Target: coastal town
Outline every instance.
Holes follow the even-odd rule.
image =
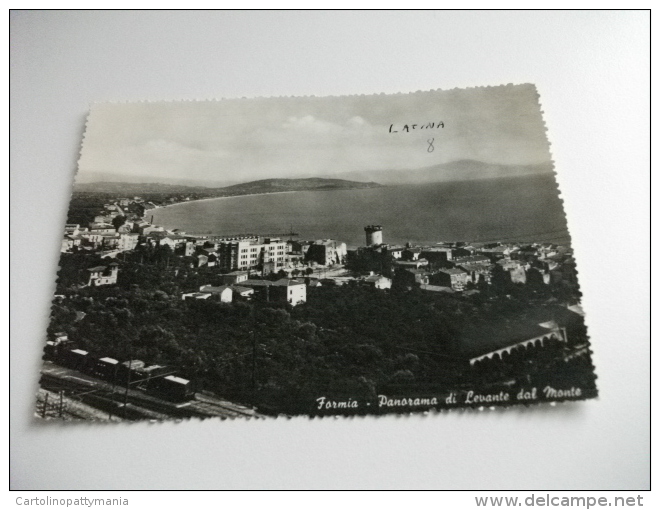
[[[176,354],[176,371],[162,372],[160,363],[171,365],[173,358],[162,355],[162,344],[138,350],[139,360],[134,350],[148,334],[171,336],[161,326],[116,324],[136,339],[121,347],[112,336],[105,340],[91,311],[95,305],[105,307],[120,318],[115,303],[123,294],[133,299],[137,288],[151,299],[185,302],[191,314],[203,304],[206,310],[221,313],[217,306],[232,306],[232,313],[241,313],[240,302],[252,307],[252,315],[280,306],[290,311],[279,320],[271,318],[273,332],[289,321],[300,338],[329,338],[342,330],[302,320],[304,314],[317,315],[309,299],[322,308],[355,297],[360,288],[384,296],[397,296],[397,306],[419,308],[420,302],[435,308],[435,320],[464,322],[462,310],[449,312],[446,305],[493,315],[489,323],[478,317],[466,326],[458,346],[446,347],[451,359],[449,372],[464,378],[484,377],[504,381],[508,378],[499,364],[530,355],[551,350],[563,362],[588,357],[588,344],[580,326],[583,320],[571,247],[551,243],[439,241],[432,245],[388,244],[385,225],[364,225],[364,246],[350,247],[339,239],[300,240],[293,230],[284,234],[218,234],[186,232],[178,228],[169,229],[153,223],[153,211],[161,206],[190,200],[184,196],[171,197],[158,204],[138,196],[107,199],[87,225],[67,223],[62,241],[62,263],[75,259],[73,277],[61,275],[44,359],[113,382],[122,372],[126,388],[147,380],[162,395],[183,399],[195,398],[200,370],[199,354],[189,350]],[[233,403],[233,411],[253,416],[256,402],[251,400],[259,386],[256,362],[259,346],[234,347],[232,352],[248,349],[237,357],[252,357],[252,382],[235,391],[245,406]],[[488,310],[513,298],[525,303],[525,317],[513,327]],[[391,383],[413,377],[415,360],[425,351],[401,344],[393,348],[410,350]],[[254,333],[254,319],[244,319],[238,336]],[[430,320],[427,332],[419,333],[421,342],[437,335]],[[146,293],[145,278],[155,281],[153,292]],[[274,357],[275,342],[263,351]],[[328,325],[339,326],[340,319],[332,319]],[[300,309],[300,321],[290,314]],[[347,340],[355,332],[344,328]],[[165,278],[178,284],[156,283]],[[472,367],[467,377],[464,366]],[[211,358],[207,366],[216,367]],[[219,398],[212,392],[207,398]],[[371,347],[378,354],[382,348]],[[53,378],[52,369],[45,376]]]
[[[252,234],[226,236],[188,233],[177,228],[169,230],[146,219],[157,206],[138,197],[118,199],[105,204],[89,225],[66,224],[61,253],[83,253],[96,254],[109,261],[108,265],[90,268],[88,286],[109,285],[117,282],[118,266],[115,260],[141,246],[168,248],[174,257],[183,258],[191,268],[215,268],[222,275],[223,287],[203,286],[197,292],[184,293],[181,298],[206,299],[213,295],[224,302],[230,302],[233,296],[249,298],[255,293],[249,290],[260,287],[343,285],[353,281],[388,290],[394,283],[409,287],[416,286],[428,292],[464,293],[468,295],[479,292],[480,287],[491,284],[494,276],[502,275],[513,283],[525,284],[529,278],[546,284],[559,283],[577,286],[575,267],[570,247],[549,243],[491,242],[438,242],[432,246],[392,245],[384,242],[384,229],[379,225],[365,226],[365,246],[348,249],[346,243],[334,239],[294,240],[294,231],[289,239]],[[305,292],[292,290],[285,302],[295,305],[305,301]],[[281,281],[264,285],[263,277],[275,274],[283,277]]]

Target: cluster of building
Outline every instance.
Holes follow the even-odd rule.
[[[346,244],[330,239],[307,241],[250,235],[227,237],[188,234],[180,229],[167,230],[144,219],[144,215],[157,206],[138,197],[124,198],[104,205],[104,210],[86,228],[76,224],[66,224],[61,250],[63,252],[85,251],[99,253],[104,256],[115,256],[120,252],[134,250],[140,243],[152,246],[168,246],[174,254],[190,258],[191,265],[198,267],[216,267],[221,270],[260,270],[264,275],[287,268],[291,269],[341,264],[345,262],[347,251]]]
[[[215,267],[222,273],[222,286],[203,285],[197,292],[184,294],[182,299],[218,299],[224,303],[239,298],[250,299],[254,296],[295,305],[306,301],[306,287],[341,286],[352,280],[381,289],[389,289],[393,284],[438,292],[476,292],[480,285],[489,285],[497,272],[515,283],[526,283],[530,277],[544,283],[559,282],[575,283],[575,273],[570,252],[567,247],[548,243],[499,243],[440,242],[430,246],[392,245],[383,242],[383,228],[379,225],[365,226],[366,246],[348,250],[345,243],[330,239],[306,241],[251,235],[227,237],[189,234],[178,229],[167,230],[144,219],[144,215],[156,206],[137,197],[120,199],[104,206],[104,210],[85,228],[75,225],[66,225],[62,248],[64,252],[85,250],[99,253],[106,257],[115,257],[119,252],[132,250],[142,244],[153,247],[169,247],[173,254],[187,258],[191,267]],[[89,286],[115,284],[119,267],[115,264],[90,268]],[[313,277],[314,272],[324,268],[343,269],[345,265],[355,276],[335,272],[334,276]],[[279,272],[283,277],[277,281],[249,278],[256,275],[260,277]]]
[[[186,257],[191,267],[213,267],[229,273],[221,275],[223,286],[204,285],[196,292],[183,294],[182,299],[215,299],[227,303],[237,298],[250,299],[256,296],[266,300],[286,302],[294,305],[306,302],[306,285],[343,284],[330,279],[308,278],[315,269],[345,264],[347,251],[346,244],[330,239],[305,241],[252,235],[245,235],[229,237],[189,234],[179,229],[168,230],[144,219],[144,215],[157,206],[138,197],[120,199],[104,205],[104,209],[86,228],[76,224],[66,224],[61,252],[86,252],[98,254],[105,258],[115,258],[119,253],[136,249],[140,245],[155,247],[168,247],[174,255]],[[119,269],[114,262],[106,266],[99,266],[88,269],[89,277],[87,286],[116,285]],[[283,271],[288,277],[275,281],[248,278],[252,275],[262,276]],[[289,277],[309,275],[304,281]],[[383,282],[377,281],[374,285],[381,286]]]
[[[365,227],[367,246],[348,251],[347,258],[349,266],[375,269],[384,275],[392,277],[395,282],[409,287],[416,286],[428,291],[453,292],[471,290],[480,284],[490,284],[498,268],[513,283],[526,283],[530,277],[546,284],[561,282],[577,283],[571,251],[567,247],[550,243],[493,243],[443,242],[430,246],[414,246],[408,243],[404,247],[383,243],[382,227],[378,224]]]
[[[417,287],[425,291],[470,294],[503,279],[511,283],[524,284],[535,278],[537,284],[563,283],[576,286],[576,271],[569,247],[548,243],[514,243],[440,242],[429,246],[393,245],[384,242],[382,225],[365,226],[366,245],[349,251],[345,243],[330,239],[306,241],[251,235],[228,237],[188,234],[178,229],[168,230],[144,220],[144,216],[154,205],[135,197],[106,204],[103,211],[85,228],[75,225],[66,225],[62,251],[90,251],[109,258],[142,245],[157,248],[167,246],[174,255],[186,258],[191,267],[215,267],[214,285],[202,285],[198,290],[181,294],[182,300],[207,300],[225,303],[241,300],[257,300],[296,306],[306,302],[309,287],[339,287],[350,284],[370,286],[381,291],[396,286],[407,288]],[[512,350],[541,345],[550,340],[566,342],[566,329],[544,316],[538,322],[532,321],[515,336],[499,335],[477,351],[468,353],[471,364],[506,357]],[[90,287],[116,284],[119,271],[118,263],[88,268]],[[565,311],[582,315],[578,305]],[[276,280],[262,278],[275,273],[282,277]]]
[[[94,217],[93,221],[86,227],[82,227],[78,224],[66,224],[61,248],[61,252],[70,252],[75,250],[90,251],[126,251],[134,249],[138,245],[140,235],[144,233],[144,229],[150,225],[142,219],[146,212],[157,207],[153,203],[145,201],[139,197],[131,198],[121,198],[113,203],[105,204],[102,212]],[[127,221],[130,217],[131,221]]]
[[[195,258],[194,264],[198,267],[207,266],[211,267],[215,266],[222,270],[259,270],[264,274],[276,272],[280,270],[340,264],[344,262],[347,252],[345,243],[339,243],[335,240],[327,239],[311,241],[302,241],[288,240],[276,237],[248,236],[232,237],[203,237],[184,240],[180,240],[180,247],[186,256],[191,256]],[[179,246],[174,246],[175,251]]]
[[[255,297],[267,302],[283,302],[294,306],[307,302],[307,288],[324,286],[339,287],[346,285],[352,281],[381,290],[391,288],[392,280],[381,275],[371,275],[357,278],[350,276],[345,276],[324,278],[306,277],[301,279],[289,278],[282,278],[275,281],[260,279],[251,279],[249,271],[236,271],[219,276],[223,284],[219,286],[203,285],[195,292],[182,294],[182,300],[194,299],[203,300],[213,299],[226,303],[234,301],[238,298],[249,300]]]
[[[227,303],[237,298],[250,299],[255,295],[265,301],[282,302],[295,306],[306,302],[306,283],[295,279],[283,278],[276,281],[253,279],[249,279],[249,271],[236,271],[221,275],[223,286],[202,285],[198,292],[186,293],[181,296],[183,300],[194,299],[200,300],[215,299]]]

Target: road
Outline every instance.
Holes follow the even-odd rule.
[[[103,381],[77,371],[57,365],[51,362],[44,362],[40,384],[42,389],[57,395],[62,391],[66,409],[85,409],[90,410],[85,418],[90,419],[163,420],[169,419],[206,418],[216,417],[223,418],[257,418],[262,417],[251,408],[227,401],[210,394],[197,393],[192,400],[184,402],[169,401],[147,393],[140,389],[132,388],[127,391],[124,387]],[[68,413],[78,418],[84,413]]]

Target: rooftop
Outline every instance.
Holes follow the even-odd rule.
[[[456,275],[461,274],[465,274],[465,271],[461,269],[457,268],[448,268],[444,269],[441,269],[437,272]]]
[[[492,265],[493,264],[481,263],[461,263],[459,262],[460,267],[468,271],[487,271],[491,269]]]
[[[252,287],[265,286],[284,286],[286,287],[291,286],[304,285],[304,282],[299,281],[294,279],[283,278],[276,281],[249,279],[240,283],[244,286]]]
[[[404,261],[398,260],[394,261],[394,264],[400,266],[411,266],[428,265],[428,260],[424,259],[425,258],[420,258],[420,259],[412,261]]]
[[[230,287],[236,292],[240,294],[246,292],[255,290],[250,288],[237,285],[234,285]]]
[[[294,279],[283,278],[273,283],[276,286],[291,286],[304,285],[304,282],[299,281]]]
[[[143,361],[139,360],[134,360],[130,361],[126,361],[120,364],[125,367],[137,369],[138,368],[142,368],[146,365]]]
[[[192,297],[196,299],[206,299],[212,296],[212,293],[208,292],[194,292],[192,293],[187,293],[183,294],[184,298],[188,297]]]
[[[422,252],[440,252],[445,253],[452,250],[452,248],[450,247],[440,246],[437,246],[433,247],[427,247],[423,248]]]
[[[178,384],[187,385],[191,381],[182,378],[170,375],[163,378],[169,380]]]
[[[200,288],[200,292],[203,293],[219,293],[223,292],[228,289],[231,290],[230,286],[224,285],[216,287],[209,285],[205,285],[201,287]]]
[[[385,277],[380,275],[374,275],[366,277],[364,281],[369,282],[377,282],[381,280],[382,279],[388,280],[389,279]]]
[[[241,282],[243,286],[253,286],[257,287],[262,286],[269,286],[273,284],[273,282],[271,281],[265,280],[249,279],[242,282]]]
[[[461,346],[459,350],[463,353],[472,356],[478,356],[513,345],[522,341],[541,336],[549,336],[553,331],[547,327],[542,327],[541,323],[549,323],[553,321],[560,327],[566,327],[572,324],[581,323],[582,317],[576,313],[559,306],[542,306],[527,312],[525,316],[517,316],[514,321],[510,318],[494,318],[486,323],[469,326],[461,333]]]
[[[412,274],[426,274],[430,275],[433,273],[427,269],[423,268],[406,268],[405,271]]]
[[[484,261],[490,261],[490,260],[487,256],[483,255],[474,255],[470,256],[456,257],[454,260],[455,263],[474,263]]]
[[[420,284],[420,289],[428,291],[439,292],[453,293],[455,292],[452,288],[443,286],[431,285],[422,284],[421,286]]]

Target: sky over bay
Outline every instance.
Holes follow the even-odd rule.
[[[156,182],[182,181],[204,183],[244,182],[264,178],[333,177],[352,171],[411,170],[467,159],[506,165],[526,165],[549,162],[550,155],[537,92],[533,85],[504,86],[392,95],[238,99],[216,101],[136,103],[104,103],[93,105],[88,121],[79,165],[78,182],[92,182],[102,180]],[[419,128],[433,123],[433,129]],[[436,127],[441,121],[445,128]]]

